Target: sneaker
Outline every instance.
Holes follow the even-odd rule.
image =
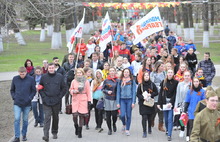
[[[176,130],[179,128],[176,126],[174,126],[173,129]]]
[[[178,126],[178,130],[181,130],[181,126]]]
[[[171,136],[168,136],[167,139],[169,141],[173,140],[172,139]]]
[[[165,135],[168,135],[168,131],[166,131]]]
[[[40,123],[40,127],[44,127],[44,126],[43,122],[41,125]]]
[[[59,114],[63,114],[63,112],[61,111],[59,111]]]
[[[183,138],[181,137],[184,137],[184,131],[180,131],[179,136],[179,137]]]
[[[99,130],[98,125],[97,127],[96,125],[95,130]]]
[[[49,142],[49,137],[43,136],[42,138],[45,142]]]
[[[186,141],[189,142],[190,139],[189,136],[186,136]]]
[[[20,142],[20,139],[15,137],[13,141],[14,142]]]
[[[27,141],[27,137],[25,136],[23,136],[22,139],[22,141]]]
[[[126,136],[130,136],[130,133],[127,129],[125,132]]]
[[[53,139],[57,139],[58,138],[57,134],[53,134]]]
[[[34,127],[37,127],[38,125],[37,121],[36,123],[35,121]]]
[[[147,136],[147,132],[143,132],[143,136],[141,137],[146,138]]]

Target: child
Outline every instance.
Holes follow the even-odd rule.
[[[122,63],[123,67],[124,68],[129,68],[130,66],[130,62],[129,64],[128,58],[124,57],[123,60],[123,65]]]

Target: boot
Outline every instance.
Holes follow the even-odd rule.
[[[151,127],[148,127],[148,134],[152,134],[152,130]]]
[[[75,130],[75,135],[78,135],[78,124],[74,124]]]
[[[160,131],[165,132],[164,128],[163,127],[163,123],[160,122],[158,125],[159,132]]]
[[[151,122],[151,127],[154,127],[154,123],[155,124],[153,119]]]
[[[78,127],[78,138],[82,138],[82,127]]]

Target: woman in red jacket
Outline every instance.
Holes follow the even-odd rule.
[[[84,60],[85,54],[88,49],[85,43],[84,44],[84,40],[85,39],[81,38],[81,42],[79,43],[77,43],[76,47],[76,51],[77,55],[79,51],[82,55]]]

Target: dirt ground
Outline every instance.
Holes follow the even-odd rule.
[[[13,126],[14,117],[13,112],[13,102],[11,98],[10,91],[10,89],[11,81],[1,81],[0,84],[0,119],[0,142],[7,142],[9,141],[12,136],[13,138],[14,133]],[[220,87],[219,81],[217,80],[220,80],[220,77],[215,77],[213,81],[213,84],[214,88],[219,87]],[[33,116],[32,112],[31,111],[29,115],[29,119],[30,121],[30,117]]]

